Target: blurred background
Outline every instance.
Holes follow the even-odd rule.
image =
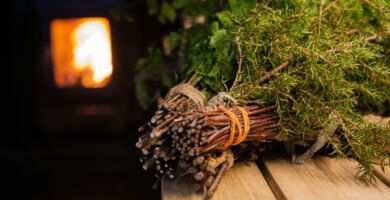
[[[147,118],[150,112],[145,111],[140,108],[134,94],[134,73],[137,60],[146,54],[148,44],[158,41],[164,31],[154,17],[148,16],[145,1],[99,0],[15,0],[6,2],[6,43],[10,42],[10,48],[7,48],[4,84],[7,92],[4,96],[3,128],[0,134],[0,150],[1,180],[5,185],[0,193],[0,199],[95,199],[160,199],[160,191],[151,189],[155,181],[152,175],[143,171],[138,161],[138,150],[134,147],[138,136],[137,129]],[[130,16],[117,14],[118,8],[132,14]]]

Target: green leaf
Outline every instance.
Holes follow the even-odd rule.
[[[233,24],[233,23],[228,13],[229,12],[224,11],[222,12],[218,12],[216,15],[219,21],[220,21],[224,28],[227,28],[232,26]]]
[[[174,22],[176,18],[176,10],[166,1],[164,1],[161,6],[160,14],[158,18],[161,23],[165,23],[167,18],[170,22]]]
[[[211,33],[214,34],[219,30],[219,23],[217,22],[213,22],[211,28]]]
[[[214,33],[215,34],[211,37],[210,42],[210,47],[215,48],[216,48],[221,44],[224,42],[226,42],[228,39],[228,37],[226,29],[221,29]]]

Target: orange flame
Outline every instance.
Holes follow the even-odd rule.
[[[107,19],[103,18],[80,18],[78,19],[54,20],[51,27],[52,41],[52,52],[56,85],[60,87],[72,87],[81,86],[87,88],[97,88],[106,86],[110,80],[113,69],[112,62],[110,31],[109,23]]]

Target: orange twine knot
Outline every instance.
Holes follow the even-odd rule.
[[[232,112],[222,106],[219,106],[218,109],[222,111],[230,120],[230,133],[228,138],[224,145],[221,148],[221,150],[225,149],[231,145],[237,145],[244,141],[246,138],[250,129],[249,123],[249,119],[248,114],[245,109],[239,106],[235,106],[236,109],[240,111],[241,115],[242,115],[243,121],[244,130],[242,130],[242,128],[237,116]],[[238,131],[238,135],[235,137],[235,130],[237,126]],[[234,140],[236,137],[235,141]]]

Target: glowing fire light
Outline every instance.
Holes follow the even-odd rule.
[[[52,21],[52,48],[55,79],[57,86],[62,87],[71,87],[80,86],[88,88],[96,88],[106,86],[110,80],[113,68],[112,63],[110,33],[109,22],[104,18],[81,18],[77,19],[57,20]]]

